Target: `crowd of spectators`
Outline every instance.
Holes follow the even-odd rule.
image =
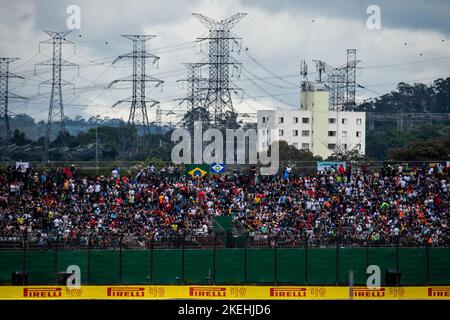
[[[276,241],[287,244],[324,244],[337,242],[355,245],[367,243],[393,244],[397,240],[401,245],[430,246],[449,245],[449,209],[450,181],[449,168],[439,165],[432,167],[425,165],[407,169],[400,165],[383,167],[375,172],[369,172],[367,167],[341,167],[306,176],[294,174],[289,166],[278,176],[261,176],[254,170],[196,179],[186,176],[178,167],[170,166],[159,170],[152,166],[142,168],[136,176],[124,175],[118,167],[107,176],[88,176],[79,174],[75,166],[44,170],[25,169],[12,166],[3,169],[0,175],[0,243],[26,241],[45,247],[56,239],[70,246],[85,245],[90,241],[101,247],[117,246],[119,241],[144,246],[151,240],[156,242],[171,238],[194,236],[198,237],[211,235],[214,216],[229,216],[244,230],[248,230],[251,241]]]

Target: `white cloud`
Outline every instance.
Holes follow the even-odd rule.
[[[131,41],[118,37],[125,32],[157,34],[156,38],[149,41],[149,50],[163,48],[154,52],[161,57],[158,70],[148,64],[147,73],[165,81],[163,91],[148,89],[148,95],[152,98],[162,101],[162,108],[176,107],[178,103],[174,98],[181,97],[186,93],[177,80],[185,77],[183,62],[196,62],[206,59],[206,51],[199,53],[198,47],[189,44],[208,30],[190,14],[197,11],[218,20],[239,12],[249,13],[234,27],[233,32],[243,38],[243,47],[265,67],[279,75],[294,75],[299,73],[301,58],[310,62],[310,73],[314,71],[312,59],[322,59],[333,65],[340,65],[346,63],[346,48],[357,48],[361,67],[380,66],[413,61],[424,61],[420,63],[358,70],[358,82],[371,91],[359,90],[358,97],[362,99],[392,90],[399,81],[430,80],[436,76],[450,75],[450,59],[427,61],[439,57],[450,56],[450,38],[437,31],[404,28],[383,27],[378,31],[371,31],[366,28],[365,14],[357,15],[352,19],[320,14],[317,9],[294,6],[274,12],[267,8],[249,5],[240,0],[167,1],[141,1],[125,2],[79,1],[83,13],[82,28],[79,33],[74,33],[72,39],[79,42],[77,48],[78,56],[70,57],[82,65],[88,63],[85,58],[96,61],[131,51]],[[36,14],[43,11],[26,2],[20,2],[5,7],[7,19],[0,21],[0,42],[3,54],[32,57],[37,51],[38,41],[46,38],[35,21],[43,21]],[[235,105],[238,110],[249,112],[256,108],[275,106],[288,107],[288,104],[298,104],[298,95],[278,95],[297,91],[296,87],[285,82],[300,83],[300,75],[281,81],[257,65],[244,52],[237,57],[250,72],[265,80],[258,80],[244,71],[240,79],[233,81],[246,90],[248,96],[267,95],[246,78],[251,78],[266,91],[275,94],[278,98],[264,97],[249,99]],[[131,90],[110,90],[84,91],[79,97],[65,96],[67,114],[122,116],[125,120],[128,114],[126,105],[113,109],[108,107],[118,100],[129,97]],[[104,84],[131,73],[130,63],[122,61],[113,68],[106,65],[82,68],[81,77],[73,79],[79,87],[96,84]],[[43,110],[35,116],[45,120],[47,96],[38,100],[43,105],[33,105],[34,99],[24,111]],[[17,88],[19,94],[35,94],[36,84],[40,78],[34,77],[25,86]],[[32,64],[44,58],[40,56],[18,70],[32,69]],[[75,76],[69,72],[64,74],[69,78]],[[288,103],[283,106],[279,99]],[[48,78],[48,73],[41,78]],[[278,87],[292,87],[284,89]]]

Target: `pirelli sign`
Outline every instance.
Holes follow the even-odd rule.
[[[450,287],[431,287],[433,288],[428,288],[428,297],[434,298],[433,297],[445,298],[450,299]]]
[[[137,298],[144,297],[145,295],[145,287],[121,287],[115,286],[117,287],[107,287],[107,296],[110,297],[122,298],[123,297],[133,297]]]
[[[307,296],[307,288],[295,288],[287,287],[289,288],[283,287],[271,287],[269,290],[270,297],[297,298],[303,298]]]
[[[37,299],[42,298],[61,298],[62,296],[62,288],[58,287],[33,287],[31,288],[23,288],[23,297],[26,298],[33,298]],[[1,286],[0,289],[1,291]]]
[[[208,297],[212,298],[214,297],[219,298],[223,297],[222,298],[226,297],[227,293],[227,288],[225,287],[214,287],[205,286],[201,287],[189,287],[189,296],[192,297]]]
[[[386,289],[384,288],[373,288],[375,289],[369,288],[354,288],[353,291],[353,297],[365,297],[378,298],[382,298],[386,296]]]
[[[203,285],[169,286],[147,285],[120,285],[98,286],[82,285],[76,288],[61,286],[0,286],[0,300],[81,300],[85,299],[94,300],[131,300],[178,299],[194,300],[201,299],[231,300],[235,299],[270,300],[450,300],[450,286],[397,287],[384,287],[378,288],[356,287],[321,286],[213,286]]]

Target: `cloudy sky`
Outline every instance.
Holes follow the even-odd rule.
[[[79,72],[74,68],[66,68],[62,77],[76,86],[64,88],[65,113],[69,116],[127,117],[128,105],[110,108],[115,101],[129,97],[132,92],[126,83],[118,84],[113,89],[105,89],[109,81],[127,76],[131,71],[130,61],[122,60],[112,65],[115,56],[131,51],[131,41],[119,36],[123,34],[152,34],[158,36],[147,43],[149,50],[160,57],[159,65],[147,67],[148,74],[165,81],[161,89],[147,89],[147,97],[161,101],[162,110],[182,108],[177,100],[185,95],[185,88],[179,80],[187,77],[183,63],[205,61],[208,47],[199,45],[194,39],[206,35],[207,30],[191,13],[199,13],[220,20],[239,12],[248,13],[233,29],[233,33],[242,38],[242,53],[235,49],[232,55],[244,65],[239,77],[234,73],[233,84],[245,90],[243,98],[235,96],[235,109],[244,112],[254,112],[259,109],[278,108],[295,108],[299,105],[300,62],[305,59],[309,65],[310,80],[316,78],[313,60],[324,60],[335,67],[346,63],[346,48],[357,48],[358,67],[357,82],[365,89],[359,89],[357,96],[359,101],[380,95],[393,90],[399,81],[431,83],[436,78],[450,76],[450,0],[378,0],[192,0],[79,0],[61,0],[19,1],[0,0],[0,56],[21,58],[11,65],[11,70],[26,79],[11,79],[11,92],[30,98],[27,102],[12,103],[10,109],[13,114],[25,112],[38,119],[47,119],[50,87],[38,83],[50,79],[50,69],[39,65],[34,73],[36,63],[49,59],[51,46],[38,44],[49,37],[42,30],[67,31],[67,6],[78,5],[81,11],[81,27],[66,37],[76,43],[76,52],[72,46],[66,46],[63,52],[64,58],[80,65]],[[366,9],[371,5],[378,5],[381,13],[381,30],[369,30],[366,23],[369,16]]]

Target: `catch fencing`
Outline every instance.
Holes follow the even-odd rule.
[[[34,243],[23,242],[22,247],[3,244],[0,254],[0,284],[11,284],[13,272],[26,274],[28,285],[56,284],[61,282],[61,276],[71,264],[80,267],[82,284],[153,284],[170,285],[203,284],[314,285],[349,285],[350,274],[355,285],[365,285],[368,276],[366,272],[368,266],[375,265],[380,266],[382,285],[386,285],[384,274],[388,271],[401,273],[400,286],[427,285],[450,285],[450,247],[436,247],[425,245],[418,247],[408,247],[400,240],[389,242],[373,242],[367,241],[363,243],[336,241],[330,240],[324,244],[301,240],[297,243],[280,242],[274,239],[258,240],[248,237],[224,242],[217,236],[174,237],[169,239],[151,239],[136,243],[132,242],[124,242],[124,237],[120,234],[116,243],[101,247],[100,242],[87,241],[85,245],[70,246],[61,241],[48,244],[44,247]]]

